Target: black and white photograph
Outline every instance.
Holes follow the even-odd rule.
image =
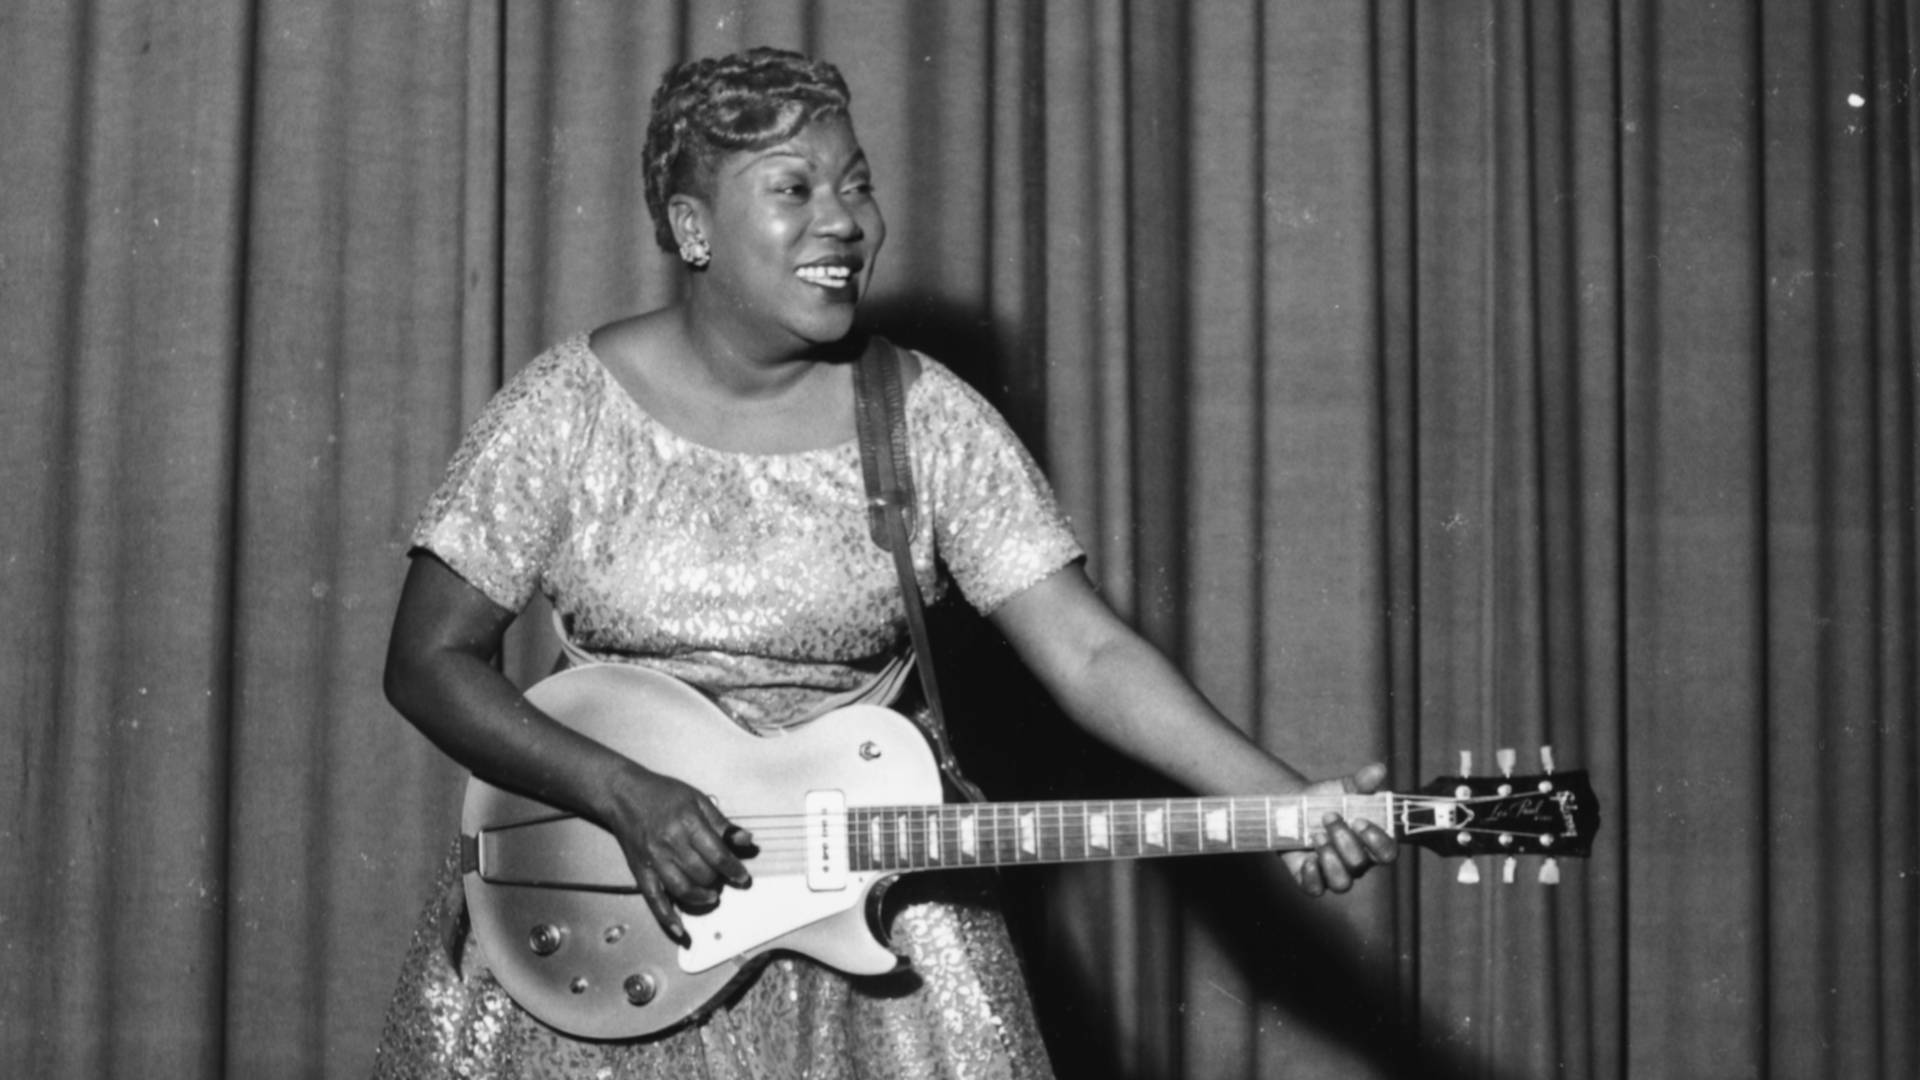
[[[1866,0],[4,0],[0,30],[0,1076],[25,1080],[1909,1080],[1920,1060],[1920,2]]]

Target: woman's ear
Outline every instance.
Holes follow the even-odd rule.
[[[667,218],[676,242],[684,247],[690,243],[704,244],[708,239],[706,207],[698,198],[681,192],[670,197],[667,204]]]

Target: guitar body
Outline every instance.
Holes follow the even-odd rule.
[[[869,897],[892,875],[848,870],[825,880],[792,857],[747,860],[754,882],[745,890],[726,888],[713,911],[683,917],[692,943],[683,949],[665,935],[638,891],[612,834],[555,808],[474,779],[467,790],[461,826],[467,849],[465,887],[473,928],[487,964],[510,996],[541,1021],[581,1037],[610,1039],[651,1035],[700,1014],[762,955],[775,950],[798,951],[851,974],[876,974],[894,970],[902,961],[873,934],[868,918]],[[656,771],[711,794],[728,817],[754,832],[758,821],[800,822],[810,793],[833,792],[850,806],[940,802],[940,774],[917,727],[897,713],[875,706],[846,707],[783,735],[762,738],[742,730],[702,695],[674,679],[638,666],[608,664],[571,669],[539,682],[526,696],[550,716]]]

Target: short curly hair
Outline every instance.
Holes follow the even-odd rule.
[[[851,96],[841,73],[832,64],[786,50],[760,46],[744,52],[689,61],[669,69],[653,97],[644,150],[644,194],[659,246],[670,253],[678,249],[666,211],[669,197],[680,192],[710,198],[717,162],[725,155],[739,151],[763,149],[785,141],[818,119],[847,115]]]

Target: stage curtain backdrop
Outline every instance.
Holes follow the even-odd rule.
[[[1259,857],[1008,875],[1058,1068],[1063,1077],[1911,1076],[1919,1069],[1920,857],[1917,853],[1915,279],[1920,17],[1901,0],[1060,3],[337,2],[290,0],[15,0],[0,11],[0,505],[0,1073],[40,1077],[363,1076],[410,927],[455,823],[461,775],[384,705],[378,674],[410,521],[474,412],[505,377],[558,335],[667,300],[680,273],[653,245],[640,191],[639,141],[650,91],[672,61],[760,42],[807,48],[843,65],[891,227],[872,322],[947,361],[1000,404],[1047,465],[1087,544],[1099,586],[1262,741],[1317,774],[1383,758],[1402,790],[1508,747],[1589,771],[1605,808],[1592,859],[1561,861],[1558,887],[1486,858],[1476,887],[1424,851],[1338,900],[1305,902]],[[952,652],[982,673],[963,688],[1008,791],[1060,795],[1154,785],[1063,728],[976,626]],[[546,642],[520,634],[510,663],[531,678]]]

